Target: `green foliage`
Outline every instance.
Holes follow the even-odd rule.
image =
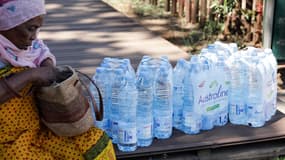
[[[158,5],[156,6],[150,4],[146,2],[143,1],[145,0],[102,0],[109,3],[113,6],[114,6],[120,10],[124,10],[123,8],[128,4],[131,6],[134,13],[140,16],[146,16],[159,17],[163,17],[165,13],[164,12],[163,8],[164,4],[164,0],[158,0]]]
[[[224,3],[222,4],[220,4],[220,0],[213,0],[213,1],[210,7],[212,12],[212,14],[214,14],[217,19],[215,20],[224,21],[227,14],[232,11],[235,6],[237,0],[224,0]]]
[[[221,32],[223,28],[222,27],[224,26],[223,23],[221,23],[217,21],[212,20],[208,20],[208,22],[207,20],[203,28],[204,36],[205,39],[209,39],[212,35],[216,35],[220,33]]]
[[[272,159],[274,160],[285,160],[285,156],[281,156],[279,157]]]
[[[158,17],[162,17],[164,16],[163,3],[165,3],[161,0],[158,1],[158,5],[156,6],[152,5],[141,0],[132,0],[132,4],[134,11],[135,14],[142,16],[149,16]]]
[[[242,9],[241,11],[243,16],[245,17],[245,18],[249,23],[252,19],[253,21],[256,20],[251,18],[255,18],[255,11],[248,9]]]

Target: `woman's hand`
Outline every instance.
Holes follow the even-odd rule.
[[[34,68],[33,71],[34,69],[32,77],[33,81],[32,79],[34,85],[39,86],[46,86],[50,85],[57,80],[56,79],[58,73],[57,69],[53,66],[43,66],[45,67]]]
[[[18,95],[13,93],[19,93],[21,89],[22,89],[28,84],[32,84],[39,87],[42,86],[46,86],[50,85],[56,80],[57,70],[54,66],[43,66],[45,67],[34,68],[30,68],[20,72],[16,73],[14,73],[4,79],[5,78],[0,78],[0,104],[5,102],[9,99],[16,96]]]

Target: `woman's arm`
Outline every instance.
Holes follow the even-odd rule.
[[[32,83],[33,85],[40,86],[44,86],[49,85],[55,80],[56,76],[56,71],[54,67],[52,66],[45,66],[43,67],[35,68],[31,68],[18,73],[13,74],[5,79],[0,79],[0,102],[1,104],[12,98],[16,96],[17,95],[13,93],[13,91],[18,92],[26,86],[27,84]]]
[[[40,65],[41,66],[54,66],[54,64],[52,60],[53,59],[48,58],[44,60],[43,61]]]

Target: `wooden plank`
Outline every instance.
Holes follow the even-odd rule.
[[[184,12],[185,0],[178,0],[178,7],[179,5],[178,10],[178,14],[181,18],[182,17],[184,16]]]
[[[256,1],[258,0],[253,0],[252,5],[252,11],[256,11]]]
[[[170,11],[170,0],[165,0],[165,11],[168,11],[166,12]]]
[[[241,5],[242,9],[246,9],[246,6],[247,0],[242,0],[242,7]]]
[[[233,160],[242,160],[246,159],[250,160],[255,159],[273,159],[277,157],[279,156],[277,155],[284,155],[285,153],[285,142],[283,141],[270,141],[268,142],[260,143],[243,145],[228,147],[226,147],[218,149],[209,149],[198,151],[198,156],[200,160],[220,160],[224,159]]]
[[[117,150],[117,154],[119,158],[138,157],[142,156],[146,154],[150,155],[154,155],[164,153],[175,152],[196,151],[206,149],[211,149],[234,146],[254,144],[254,143],[271,141],[285,138],[285,126],[283,125],[285,122],[285,114],[279,111],[264,127],[256,128],[245,126],[228,124],[222,127],[215,127],[214,129],[207,131],[203,131],[196,135],[187,135],[180,131],[174,129],[173,136],[169,139],[163,140],[159,140],[155,139],[150,147],[142,148],[138,148],[136,151],[128,153],[124,153]],[[285,104],[278,102],[278,107],[285,108]]]
[[[189,0],[185,0],[185,18],[188,23],[191,22],[191,2],[193,1]]]
[[[158,57],[162,55],[167,55],[174,66],[178,58],[189,58],[189,55],[181,49],[143,27],[135,21],[127,17],[100,0],[70,0],[68,1],[46,0],[46,6],[48,14],[46,15],[45,24],[41,29],[40,38],[42,38],[57,58],[57,64],[62,65],[70,65],[91,75],[94,74],[94,71],[104,57],[108,57],[129,58],[135,70],[142,56],[147,55]]]
[[[191,22],[192,24],[196,24],[197,23],[198,15],[198,0],[192,0],[191,7]]]
[[[172,1],[171,6],[171,11],[172,15],[177,15],[177,0],[172,0],[171,3]]]
[[[152,155],[138,156],[130,158],[122,158],[118,157],[118,160],[122,159],[123,160],[149,160],[153,159],[156,160],[160,159],[175,160],[259,160],[266,159],[271,160],[276,159],[280,156],[285,155],[285,142],[283,138],[282,140],[278,141],[272,141],[257,143],[248,144],[235,146],[231,146],[219,148],[207,149],[203,149],[195,151],[168,152],[160,153],[162,154]]]
[[[206,15],[207,19],[208,20],[209,20],[211,16],[211,8],[212,0],[208,0],[207,3],[207,17]]]
[[[200,0],[200,22],[201,26],[205,26],[204,25],[206,21],[207,11],[207,0]]]

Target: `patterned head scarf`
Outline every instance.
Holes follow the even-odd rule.
[[[11,29],[33,18],[46,13],[45,9],[44,0],[0,0],[0,31],[3,31]]]

